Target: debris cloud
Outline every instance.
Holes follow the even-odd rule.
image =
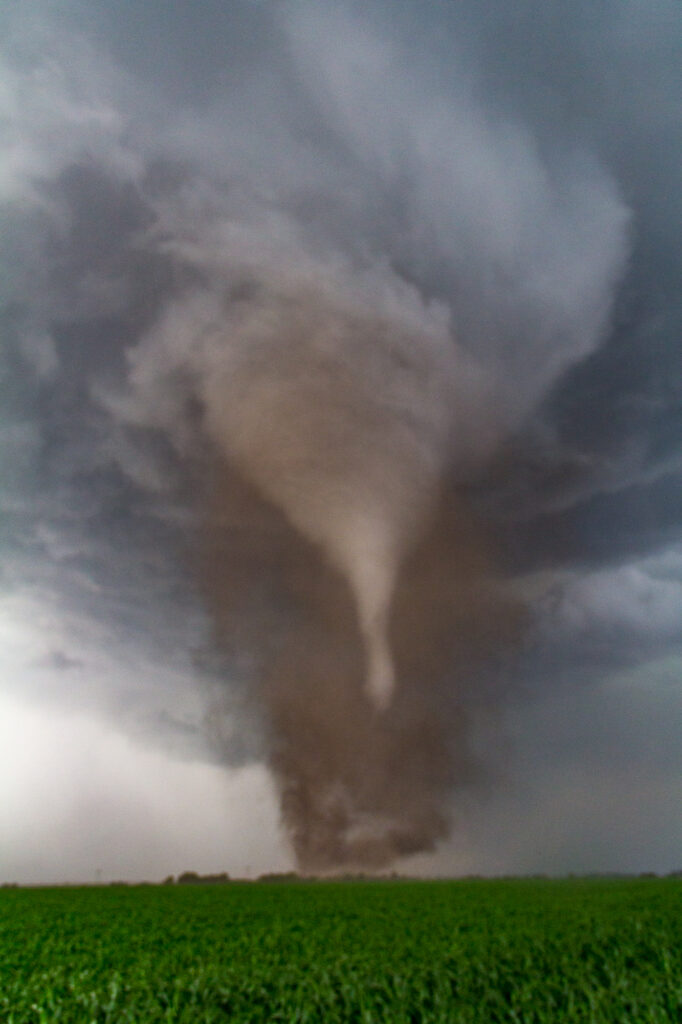
[[[303,872],[384,869],[401,857],[434,849],[451,828],[450,796],[454,788],[475,780],[478,769],[470,744],[467,700],[475,679],[495,693],[504,662],[519,635],[524,615],[522,605],[496,584],[486,544],[454,494],[435,503],[430,520],[400,566],[389,610],[387,640],[397,681],[392,703],[379,714],[367,700],[364,640],[350,583],[328,560],[319,546],[293,527],[284,513],[226,465],[222,467],[214,500],[212,522],[206,534],[202,576],[221,642],[236,660],[249,650],[253,698],[265,709],[271,765],[280,790],[283,822]]]

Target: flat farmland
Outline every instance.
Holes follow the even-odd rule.
[[[3,1024],[203,1022],[449,1022],[682,1022],[682,879],[508,880],[249,883],[210,885],[0,889],[0,1020]]]

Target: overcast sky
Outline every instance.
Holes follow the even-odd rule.
[[[0,21],[0,882],[156,878],[186,870],[257,874],[294,865],[269,764],[268,727],[239,656],[215,643],[215,616],[197,568],[206,481],[216,473],[209,384],[222,352],[210,332],[236,306],[277,317],[259,298],[281,266],[327,294],[346,296],[420,337],[452,339],[455,383],[425,403],[452,405],[453,427],[442,473],[495,544],[499,575],[525,606],[523,631],[490,698],[465,681],[469,752],[478,770],[451,794],[453,829],[434,851],[406,858],[396,866],[421,872],[668,871],[682,867],[682,214],[679,189],[682,172],[682,9],[676,0],[350,2],[247,0],[223,2],[8,0]],[[254,313],[244,332],[261,331]]]

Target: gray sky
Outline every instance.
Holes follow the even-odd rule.
[[[213,616],[195,567],[214,441],[202,413],[220,350],[211,338],[214,322],[260,292],[283,270],[430,338],[451,337],[458,368],[449,401],[455,422],[444,472],[496,543],[501,571],[529,608],[523,638],[489,699],[471,681],[463,686],[477,779],[452,791],[454,829],[436,850],[400,864],[424,872],[671,870],[682,866],[682,325],[680,52],[682,12],[674,0],[615,2],[314,3],[303,0],[191,4],[47,1],[4,5],[0,56],[0,880],[159,878],[183,870],[247,872],[286,869],[293,863],[268,765],[268,732],[242,662],[215,645]]]

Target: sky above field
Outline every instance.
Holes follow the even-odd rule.
[[[387,516],[386,536],[407,536],[436,480],[470,519],[483,548],[497,587],[516,608],[513,643],[500,641],[509,617],[501,603],[485,604],[486,655],[442,664],[430,699],[448,734],[441,749],[467,769],[438,775],[437,805],[452,825],[402,849],[392,866],[425,874],[673,870],[682,867],[682,349],[681,65],[682,9],[676,0],[345,2],[246,0],[223,2],[8,0],[0,21],[0,882],[156,878],[187,869],[251,874],[291,868],[290,767],[281,749],[295,746],[284,699],[259,699],[285,683],[258,682],[253,621],[277,638],[300,606],[256,572],[225,596],[233,567],[214,538],[235,500],[217,496],[235,464],[268,499],[279,496],[263,431],[248,458],[250,408],[264,408],[285,376],[303,428],[273,430],[287,452],[306,435],[306,456],[290,460],[299,492],[316,495],[314,441],[342,420],[355,496]],[[316,544],[326,531],[288,496],[284,518]],[[315,764],[309,734],[325,715],[325,691],[301,726],[307,771]],[[457,587],[457,560],[436,574],[440,602]],[[359,745],[352,757],[380,770],[380,754]],[[359,374],[364,382],[337,395],[336,380]],[[375,394],[386,392],[386,418],[375,420]],[[265,516],[262,537],[286,528]],[[409,800],[423,799],[411,767]],[[320,392],[320,365],[337,368]],[[245,406],[237,380],[254,387]],[[391,340],[374,340],[379,322]]]

